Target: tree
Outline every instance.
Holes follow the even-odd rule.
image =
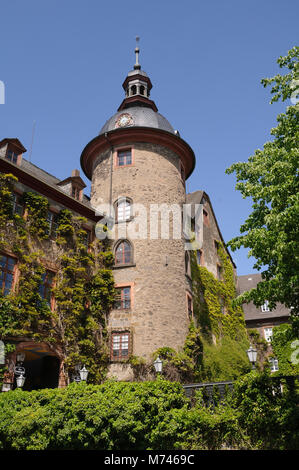
[[[277,302],[282,303],[291,310],[294,328],[299,331],[299,300],[298,296],[299,276],[299,251],[298,246],[299,236],[298,232],[299,222],[298,162],[299,152],[298,144],[299,138],[299,47],[293,47],[285,57],[281,57],[276,61],[281,68],[286,68],[288,72],[284,75],[279,74],[272,78],[264,78],[261,82],[264,87],[272,85],[271,92],[273,96],[270,102],[291,100],[291,105],[287,107],[285,113],[279,114],[277,118],[278,125],[270,131],[274,137],[272,141],[266,142],[262,150],[256,150],[254,155],[249,157],[248,161],[235,163],[226,170],[227,174],[236,173],[237,183],[235,188],[241,192],[243,198],[251,197],[253,202],[251,214],[240,228],[241,235],[232,239],[228,244],[234,251],[242,246],[249,249],[249,256],[255,257],[256,261],[254,268],[262,271],[262,280],[256,288],[239,296],[237,300],[239,304],[252,301],[258,306],[268,299],[270,308],[275,308]]]

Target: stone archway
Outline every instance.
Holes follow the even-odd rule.
[[[25,381],[23,389],[28,391],[46,388],[63,388],[66,384],[64,369],[64,363],[59,350],[52,348],[45,343],[39,343],[24,340],[18,343],[15,351],[10,357],[8,361],[8,366],[9,370],[6,382],[10,384],[10,389],[16,387],[14,368],[17,362],[17,357],[21,352],[26,356],[22,365],[25,369]]]

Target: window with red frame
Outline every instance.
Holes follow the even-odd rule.
[[[130,309],[131,307],[131,287],[129,286],[124,286],[126,287],[122,287],[116,288],[116,298],[114,308],[117,309]]]
[[[117,201],[116,206],[116,219],[118,222],[122,222],[130,219],[131,217],[131,209],[132,205],[130,200],[123,198],[122,198]]]
[[[132,154],[131,149],[127,149],[125,150],[119,150],[117,153],[116,165],[119,166],[127,166],[132,164]]]
[[[132,247],[130,243],[126,240],[122,240],[117,246],[115,250],[115,264],[117,265],[128,264],[132,262]]]
[[[2,294],[5,296],[9,294],[12,288],[14,279],[15,268],[17,260],[14,258],[10,256],[6,255],[0,255],[0,283]]]
[[[54,272],[47,270],[42,275],[41,283],[40,283],[38,291],[41,297],[41,298],[46,300],[49,306],[51,305],[51,290],[53,286],[54,282],[53,282],[55,274]]]
[[[113,333],[112,336],[111,359],[114,360],[118,360],[127,358],[129,355],[129,343],[130,335],[127,331],[123,333]]]

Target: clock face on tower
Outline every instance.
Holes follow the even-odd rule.
[[[120,115],[116,121],[115,126],[117,128],[121,127],[132,126],[133,124],[133,120],[132,116],[128,113],[124,113]]]

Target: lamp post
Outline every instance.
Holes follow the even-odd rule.
[[[154,362],[153,364],[155,369],[156,373],[161,373],[163,368],[163,364],[160,358],[158,356],[157,358]]]
[[[19,375],[16,379],[17,386],[18,388],[22,388],[24,386],[25,380],[25,375],[24,377],[22,373],[21,375]]]
[[[256,368],[255,365],[257,357],[257,351],[250,343],[250,347],[247,351],[247,353],[250,363],[251,361],[252,366],[252,370],[254,370]]]
[[[89,371],[85,368],[85,364],[82,369],[79,370],[80,376],[81,381],[86,381],[88,376]]]
[[[26,358],[25,353],[21,352],[22,353],[18,353],[16,359],[16,364],[14,368],[14,373],[16,377],[16,380],[17,388],[21,388],[24,386],[25,380],[25,369],[23,365],[23,363],[25,359]]]

